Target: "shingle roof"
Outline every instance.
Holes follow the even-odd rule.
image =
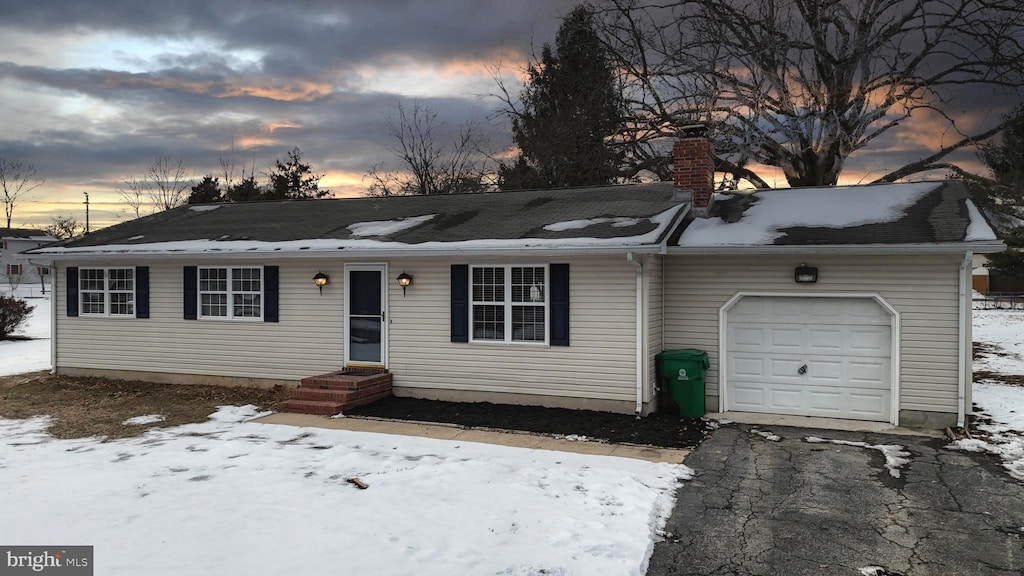
[[[439,248],[446,244],[457,248],[473,245],[512,248],[586,246],[657,246],[667,237],[686,204],[674,198],[672,183],[643,184],[481,194],[241,203],[185,206],[124,223],[39,251],[44,253],[81,252],[159,252],[162,248],[176,251],[291,250]]]
[[[971,202],[966,188],[958,181],[766,190],[732,195],[716,203],[709,218],[689,220],[671,240],[669,244],[688,247],[742,246],[802,246],[959,243],[971,240],[996,241],[996,235]]]
[[[42,230],[18,228],[0,228],[0,238],[7,239],[38,239],[45,240],[54,238],[47,232]]]

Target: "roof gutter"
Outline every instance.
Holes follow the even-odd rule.
[[[496,248],[420,250],[413,249],[395,250],[350,250],[346,249],[326,250],[279,250],[209,251],[197,252],[175,251],[171,252],[153,251],[128,252],[122,251],[85,251],[32,253],[37,257],[63,261],[72,260],[137,260],[145,258],[196,259],[209,259],[213,260],[286,258],[290,259],[359,258],[441,257],[490,256],[521,256],[525,254],[541,256],[590,255],[635,253],[640,254],[659,254],[664,248],[662,244],[623,246],[600,246],[553,248]]]
[[[636,270],[636,336],[635,340],[636,358],[635,414],[638,418],[642,415],[643,405],[644,365],[644,334],[643,291],[644,285],[643,262],[635,256],[633,252],[629,252],[625,254],[627,261],[635,266]]]
[[[710,255],[746,255],[757,254],[773,255],[866,254],[876,255],[937,254],[961,254],[967,251],[980,254],[1002,252],[1007,246],[1001,241],[988,242],[943,243],[927,244],[868,244],[846,245],[768,245],[718,246],[668,246],[666,254]]]

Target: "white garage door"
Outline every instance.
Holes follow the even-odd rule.
[[[887,310],[871,298],[808,298],[747,296],[740,299],[727,313],[726,410],[881,421],[889,421],[891,416],[891,317]]]

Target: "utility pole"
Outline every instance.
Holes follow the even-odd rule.
[[[85,221],[85,229],[84,233],[88,234],[90,230],[89,217],[89,196],[88,192],[83,192],[85,199],[85,212],[86,216]]]

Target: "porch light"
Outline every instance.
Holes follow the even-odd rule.
[[[796,267],[794,273],[794,278],[796,283],[816,283],[818,276],[818,269],[815,267],[811,267],[801,263],[801,264]]]
[[[405,291],[408,286],[412,285],[413,281],[413,277],[405,272],[403,271],[397,278],[398,284],[402,287],[403,291],[403,296],[405,296]]]
[[[318,273],[312,278],[314,283],[319,289],[322,296],[322,288],[329,283],[329,276],[325,274],[318,270]]]

